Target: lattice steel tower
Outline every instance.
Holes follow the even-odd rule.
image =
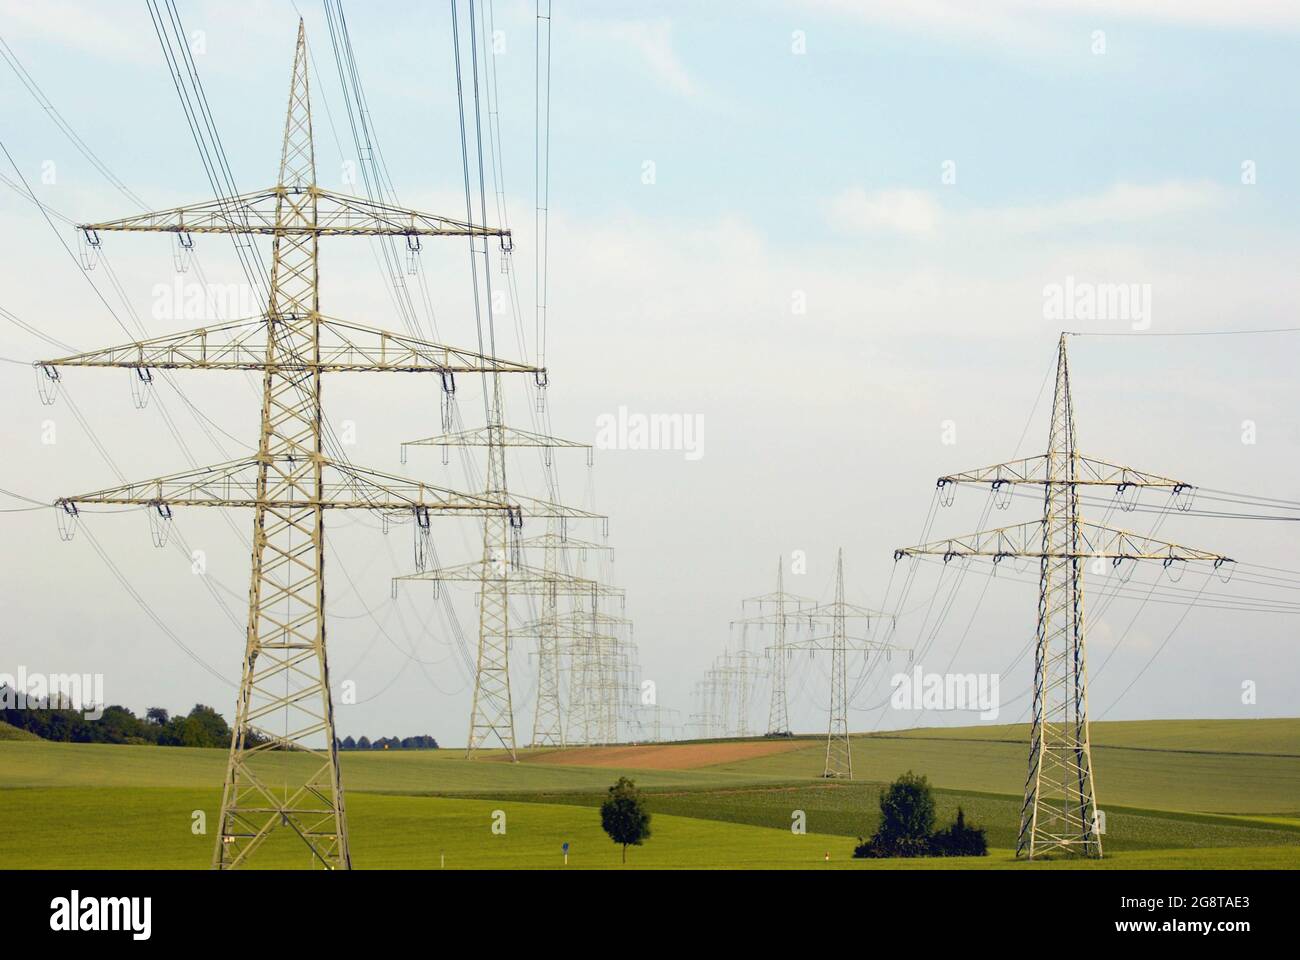
[[[830,624],[830,634],[787,640],[783,644],[786,650],[807,650],[810,654],[829,651],[831,655],[830,700],[828,715],[828,732],[823,777],[853,779],[852,753],[847,716],[848,705],[847,664],[849,651],[860,651],[869,656],[873,652],[891,653],[895,648],[891,643],[878,641],[872,636],[853,636],[848,633],[848,620],[863,620],[868,628],[872,621],[885,616],[877,611],[848,602],[845,598],[843,566],[843,550],[838,550],[837,557],[834,601],[799,612],[799,616],[807,617],[809,625]]]
[[[394,583],[422,581],[471,583],[479,586],[480,610],[495,597],[508,599],[510,595],[542,598],[545,610],[556,611],[560,597],[590,599],[593,615],[600,600],[610,598],[624,599],[624,590],[551,568],[537,568],[511,556],[501,554],[484,561],[474,561],[445,568],[439,567],[395,578]],[[550,620],[510,627],[507,619],[502,619],[503,629],[499,663],[480,650],[478,672],[496,678],[490,682],[503,685],[502,701],[490,729],[497,737],[512,759],[516,758],[512,707],[509,698],[508,658],[510,642],[517,635],[549,634],[552,624],[556,641],[563,638],[561,617],[552,615]],[[470,740],[466,756],[471,757],[483,744],[482,736]],[[486,724],[485,705],[479,701],[471,716]]]
[[[1033,712],[1028,769],[1016,854],[1030,858],[1055,852],[1101,857],[1103,842],[1096,823],[1096,791],[1090,751],[1084,611],[1083,569],[1085,561],[1110,559],[1114,568],[1127,561],[1158,558],[1166,567],[1192,560],[1211,561],[1216,568],[1233,561],[1226,557],[1083,521],[1079,503],[1079,487],[1114,485],[1122,510],[1137,506],[1132,493],[1146,487],[1169,489],[1176,505],[1190,506],[1190,484],[1083,456],[1078,451],[1067,351],[1067,333],[1058,342],[1055,391],[1046,454],[940,478],[938,483],[944,502],[950,502],[955,483],[990,483],[997,506],[1006,507],[1013,484],[1035,484],[1043,487],[1043,515],[1041,520],[894,551],[896,557],[927,554],[954,557],[989,556],[996,563],[1007,557],[1030,557],[1040,560],[1040,585],[1036,636]]]
[[[775,627],[775,642],[769,650],[773,660],[769,706],[769,718],[765,735],[769,737],[787,737],[792,735],[789,718],[787,688],[788,660],[791,648],[787,644],[791,629],[800,612],[815,605],[816,601],[785,593],[783,575],[784,557],[778,559],[777,588],[775,592],[745,599],[741,605],[753,603],[759,611],[756,616],[733,621],[733,625],[740,625],[744,628],[754,625]]]
[[[539,369],[323,316],[319,310],[318,240],[327,236],[508,236],[508,231],[432,216],[326,190],[316,185],[305,32],[300,20],[284,130],[278,183],[263,191],[80,227],[94,246],[101,231],[172,232],[187,243],[192,234],[264,235],[272,237],[272,267],[265,315],[42,363],[44,376],[57,381],[60,366],[127,367],[146,377],[152,369],[248,370],[262,374],[260,439],[255,457],[58,501],[59,509],[75,517],[79,504],[136,504],[169,518],[173,506],[248,507],[254,511],[251,579],[245,652],[213,860],[214,869],[238,867],[279,827],[297,834],[324,868],[350,868],[351,862],[326,654],[324,517],[327,509],[363,509],[406,514],[425,526],[431,513],[447,512],[494,518],[500,530],[521,521],[520,508],[498,497],[462,494],[364,469],[326,453],[321,395],[323,373],[369,371],[454,373],[540,373]],[[275,784],[268,775],[268,763],[290,750],[311,760],[276,770]]]
[[[488,463],[486,496],[519,504],[531,516],[548,518],[548,535],[531,541],[544,547],[543,570],[518,571],[516,561],[524,540],[511,541],[513,531],[489,517],[486,522],[482,561],[466,568],[479,583],[480,636],[477,653],[474,695],[471,704],[467,757],[471,757],[492,737],[515,759],[516,743],[508,661],[514,632],[510,625],[510,594],[512,585],[553,583],[561,587],[528,594],[543,597],[543,621],[558,616],[557,596],[574,596],[572,581],[590,582],[560,574],[557,551],[567,542],[566,519],[607,520],[603,515],[542,500],[505,493],[505,451],[509,448],[530,448],[542,451],[548,476],[552,468],[552,451],[559,449],[584,449],[591,465],[591,445],[509,427],[500,422],[500,379],[494,374],[487,426],[402,443],[403,462],[409,447],[438,447],[446,464],[451,447],[486,448]],[[562,741],[558,680],[558,637],[544,626],[538,631],[540,688],[534,727],[534,744],[541,726],[544,742],[555,745]],[[443,571],[422,572],[402,579],[440,579]]]

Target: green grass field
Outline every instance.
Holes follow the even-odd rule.
[[[968,869],[973,868],[1300,868],[1300,720],[1270,721],[1158,721],[1096,724],[1094,755],[1100,807],[1107,813],[1104,861],[1019,864],[1013,856],[1023,777],[1023,730],[1008,726],[914,731],[854,737],[855,783],[820,781],[823,744],[814,739],[788,753],[688,770],[625,770],[527,762],[512,764],[490,755],[468,762],[459,751],[343,754],[353,860],[358,867],[544,868],[561,866],[560,844],[571,843],[570,868],[618,867],[620,850],[601,833],[596,808],[606,787],[624,773],[647,791],[654,836],[629,854],[629,864],[650,868]],[[8,867],[207,867],[213,839],[193,831],[197,810],[214,829],[225,751],[52,743],[11,737],[0,729],[0,856]],[[928,775],[936,787],[940,820],[950,822],[958,805],[987,832],[992,855],[975,860],[851,861],[855,838],[874,830],[880,787],[907,769]],[[257,867],[309,867],[302,845],[288,833],[258,851]],[[272,782],[300,770],[302,757],[271,757],[261,773]],[[793,812],[804,811],[806,836],[791,832]],[[505,813],[506,834],[492,833],[494,810]]]
[[[39,741],[39,737],[24,730],[15,727],[3,721],[0,721],[0,741],[26,740],[31,741]]]

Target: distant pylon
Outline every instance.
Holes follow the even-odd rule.
[[[568,709],[565,713],[565,741],[568,745],[612,742],[615,735],[608,726],[609,711],[605,707],[607,689],[602,682],[602,660],[607,657],[607,649],[620,644],[615,632],[622,629],[631,630],[632,620],[596,609],[583,611],[575,608],[556,617],[561,653],[568,655],[569,665]],[[542,621],[536,621],[530,628],[535,630]]]
[[[554,592],[547,592],[543,598],[542,627],[538,635],[538,684],[531,742],[533,746],[564,747],[564,733],[561,703],[558,598]],[[549,543],[544,549],[544,578],[553,580],[558,570],[558,551],[554,543]],[[547,534],[558,538],[558,525],[553,521]]]
[[[823,777],[853,777],[852,757],[847,716],[847,633],[845,624],[842,550],[837,556],[837,566],[835,596],[835,608],[831,618],[832,628],[831,699],[830,703],[828,735]]]
[[[536,636],[538,649],[538,683],[531,746],[564,747],[566,742],[561,685],[561,666],[565,642],[572,640],[572,627],[559,610],[559,595],[555,590],[544,593],[542,615],[537,621],[524,627],[519,633],[531,633]],[[583,555],[589,550],[610,551],[608,545],[573,540],[562,535],[562,523],[553,522],[545,536],[523,541],[522,547],[540,547],[544,553],[544,578],[553,581],[558,578],[561,554],[576,551]]]
[[[468,758],[493,738],[516,759],[516,743],[509,671],[512,632],[510,628],[509,599],[511,584],[520,578],[509,573],[515,559],[516,531],[499,518],[485,518],[482,560],[479,564],[479,636],[467,751]],[[505,450],[512,448],[542,449],[547,469],[551,467],[551,450],[563,448],[586,449],[591,464],[591,445],[507,427],[501,421],[499,376],[490,380],[489,423],[484,427],[404,442],[400,450],[405,460],[408,447],[437,447],[442,450],[445,464],[451,447],[484,447],[487,451],[487,497],[505,499]],[[550,580],[557,570],[553,549],[564,541],[564,520],[572,518],[607,521],[604,516],[550,502],[511,494],[510,501],[526,505],[530,515],[548,517],[549,546],[540,579]],[[539,711],[555,711],[554,723],[549,716],[535,718],[534,737],[536,741],[538,719],[544,719],[548,731],[558,730],[558,665],[553,656],[553,640],[544,631],[539,633],[541,680],[548,687],[538,696]],[[554,616],[554,591],[541,593],[547,610]],[[545,736],[549,743],[556,735],[552,732]],[[418,574],[408,579],[431,579]]]
[[[1038,521],[896,550],[895,559],[915,555],[941,555],[946,559],[985,555],[997,563],[1008,557],[1036,558],[1041,566],[1036,640],[1033,711],[1028,768],[1016,855],[1032,858],[1055,852],[1101,857],[1102,851],[1090,750],[1084,617],[1083,563],[1111,559],[1113,568],[1128,560],[1159,559],[1166,567],[1192,560],[1213,562],[1215,569],[1232,560],[1219,554],[1201,551],[1084,521],[1079,506],[1079,486],[1114,486],[1121,510],[1137,506],[1130,492],[1148,487],[1169,489],[1175,505],[1190,504],[1191,486],[1169,478],[1082,456],[1078,451],[1065,333],[1058,340],[1055,388],[1047,453],[1037,456],[943,477],[938,480],[943,502],[951,502],[950,491],[959,483],[990,483],[996,503],[1008,504],[1012,484],[1029,484],[1043,487],[1043,517]]]
[[[494,558],[488,562],[478,561],[447,567],[437,567],[395,578],[394,583],[422,581],[471,583],[480,585],[480,604],[484,602],[483,591],[487,584],[499,595],[507,593],[525,597],[550,598],[564,597],[585,600],[594,614],[600,600],[611,598],[624,599],[624,590],[556,570],[548,571],[529,565],[521,558]],[[513,739],[507,739],[506,734],[513,734],[512,714],[497,716],[497,727],[502,737],[502,743],[514,758]],[[506,636],[512,638],[518,634],[535,635],[547,626],[542,620],[512,628]],[[482,742],[470,741],[470,755],[482,746]],[[503,709],[508,707],[508,686],[502,699]],[[496,676],[495,664],[488,664],[493,667],[488,676]],[[481,704],[477,716],[486,716]],[[508,684],[508,674],[502,682]]]
[[[847,658],[850,651],[860,651],[868,656],[872,653],[884,653],[888,656],[897,648],[892,643],[879,641],[870,636],[853,636],[848,633],[847,621],[861,619],[869,626],[872,621],[886,616],[878,612],[846,601],[844,587],[842,548],[837,554],[835,595],[832,602],[800,611],[799,616],[807,618],[810,625],[829,624],[830,634],[783,641],[786,649],[831,653],[830,702],[828,713],[828,730],[823,777],[853,779],[852,751],[848,726]]]
[[[791,733],[786,682],[787,674],[786,625],[785,605],[783,601],[778,603],[778,615],[776,629],[776,638],[769,707],[769,718],[766,731],[768,736],[783,736]],[[784,597],[783,580],[783,560],[778,560],[777,592]]]
[[[769,718],[765,736],[791,736],[788,706],[787,680],[790,651],[788,639],[792,616],[816,605],[815,601],[786,593],[783,584],[784,557],[778,557],[777,592],[745,599],[741,605],[754,604],[758,610],[757,615],[733,621],[733,626],[773,626],[775,630],[774,643],[768,651],[773,660],[769,706]]]

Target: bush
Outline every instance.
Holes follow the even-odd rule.
[[[914,775],[910,770],[893,783],[880,797],[881,822],[871,840],[862,843],[855,849],[854,856],[860,858],[883,857],[921,857],[930,853],[930,835],[936,818],[933,795],[926,777]]]
[[[966,827],[963,809],[959,806],[955,823],[947,829],[935,834],[931,841],[936,856],[987,856],[987,845],[984,828]]]
[[[984,829],[966,826],[963,810],[959,806],[956,823],[943,830],[934,833],[935,807],[932,790],[926,777],[914,775],[910,770],[893,783],[880,797],[881,822],[871,840],[861,839],[853,854],[855,858],[950,856],[987,856],[987,847]]]

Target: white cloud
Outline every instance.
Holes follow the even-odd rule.
[[[1209,181],[1170,180],[1148,185],[1120,182],[1100,192],[1045,204],[984,208],[963,211],[945,210],[937,192],[908,189],[889,189],[869,193],[860,187],[848,188],[826,204],[828,222],[847,233],[897,233],[916,236],[932,235],[940,227],[955,229],[974,227],[1009,234],[1031,234],[1111,223],[1132,223],[1182,215],[1212,207],[1222,199],[1222,188]]]
[[[0,15],[6,36],[24,41],[36,39],[65,45],[74,49],[120,60],[143,62],[156,51],[143,41],[146,35],[140,32],[148,29],[148,21],[142,17],[123,17],[120,10],[67,0],[48,0],[39,4],[16,0],[0,0]]]
[[[939,202],[933,194],[927,191],[907,189],[883,190],[869,193],[860,187],[852,187],[835,196],[827,206],[828,218],[833,225],[849,232],[893,232],[916,235],[928,234],[933,231],[942,214]]]
[[[964,0],[791,0],[796,7],[841,14],[873,22],[883,22],[999,38],[1032,37],[1031,21],[1040,25],[1052,20],[1072,19],[1093,21],[1118,19],[1172,23],[1209,27],[1220,26],[1266,29],[1279,28],[1300,28],[1300,6],[1288,0],[1239,0],[1230,4],[1217,0],[985,0],[977,5]]]
[[[1220,0],[982,0],[978,4],[967,0],[787,0],[795,14],[823,15],[911,33],[929,43],[945,40],[965,45],[966,50],[1034,59],[1046,65],[1090,52],[1093,31],[1127,23],[1151,23],[1209,29],[1275,30],[1300,31],[1300,5],[1288,0],[1243,0],[1231,3]]]
[[[628,20],[624,21],[587,21],[582,24],[582,29],[631,48],[661,85],[682,96],[695,97],[700,91],[697,83],[675,52],[672,40],[672,22],[667,20]]]
[[[1097,194],[1069,198],[1052,204],[1017,206],[977,211],[970,217],[981,225],[1001,227],[1012,232],[1027,233],[1111,223],[1130,223],[1180,215],[1213,206],[1222,197],[1222,188],[1209,181],[1171,180],[1149,185],[1118,183]]]
[[[44,0],[40,4],[24,0],[0,0],[0,33],[16,48],[14,52],[39,78],[46,65],[25,54],[23,47],[33,42],[50,43],[117,63],[135,64],[163,70],[163,60],[153,24],[144,4],[106,4],[89,0]],[[243,0],[237,5],[214,0],[193,0],[180,11],[184,27],[192,45],[201,39],[215,54],[218,37],[229,41],[218,56],[198,57],[200,73],[245,71],[268,56],[278,56],[287,77],[298,15],[290,5],[270,0]],[[323,19],[306,9],[309,44],[315,35],[328,39]]]

